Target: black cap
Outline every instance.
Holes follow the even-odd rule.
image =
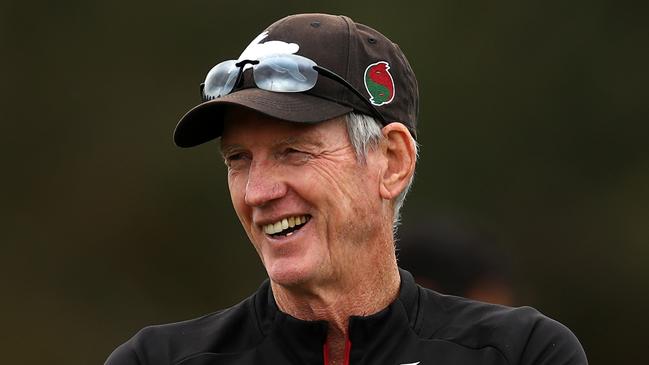
[[[402,122],[415,138],[418,112],[418,88],[415,76],[405,56],[397,45],[376,30],[362,24],[356,23],[348,17],[323,14],[299,14],[286,17],[272,24],[249,45],[240,56],[239,60],[250,60],[266,54],[293,53],[309,58],[320,66],[332,71],[343,78],[370,101],[382,116],[385,122]],[[257,88],[248,72],[245,72],[241,86],[224,96],[201,103],[183,116],[176,127],[173,140],[179,147],[191,147],[221,136],[223,129],[223,115],[227,106],[238,106],[248,108],[273,117],[291,122],[314,123],[325,121],[354,111],[373,116],[368,104],[340,83],[325,77],[319,77],[315,86],[311,90],[297,93],[271,92]]]

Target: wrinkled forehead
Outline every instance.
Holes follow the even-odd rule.
[[[327,143],[345,138],[347,133],[345,120],[344,116],[317,123],[309,123],[291,122],[271,117],[250,109],[233,107],[226,111],[224,119],[224,129],[221,138],[221,149],[234,144],[270,143],[274,145],[297,144],[303,143],[318,147],[324,147]]]

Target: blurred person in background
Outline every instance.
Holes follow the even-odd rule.
[[[511,283],[509,256],[500,250],[491,242],[475,232],[441,220],[427,219],[416,223],[405,225],[399,229],[397,246],[399,266],[411,273],[418,284],[441,293],[502,305],[514,305],[515,299]]]
[[[379,32],[343,16],[302,14],[286,17],[269,26],[250,43],[236,60],[219,62],[208,74],[201,87],[203,102],[188,112],[175,128],[174,140],[179,147],[191,147],[220,137],[220,149],[228,169],[228,185],[234,210],[270,277],[254,294],[235,306],[193,320],[144,328],[109,355],[106,365],[163,364],[283,364],[387,364],[586,364],[586,357],[577,339],[566,327],[531,308],[512,308],[442,295],[417,285],[409,273],[397,267],[394,236],[400,208],[414,176],[417,154],[418,87],[414,73],[399,47]],[[215,280],[236,280],[236,272],[229,277]]]

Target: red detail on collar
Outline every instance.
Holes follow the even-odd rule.
[[[329,365],[329,349],[328,342],[325,341],[324,346],[323,344],[323,349],[324,365]]]
[[[345,350],[344,365],[349,365],[350,363],[350,359],[351,343],[348,337],[346,339]]]
[[[348,337],[347,339],[346,337],[345,347],[344,360],[344,365],[348,365],[350,364],[350,360],[351,342]],[[323,355],[324,365],[329,365],[329,349],[328,342],[326,341],[323,346]]]

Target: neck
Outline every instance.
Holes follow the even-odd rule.
[[[346,340],[348,336],[348,325],[350,316],[367,316],[378,312],[385,308],[398,297],[400,278],[396,260],[393,253],[386,261],[385,265],[358,264],[343,275],[337,276],[335,280],[330,280],[328,285],[285,287],[271,281],[274,296],[280,310],[296,318],[304,320],[324,320],[329,323],[327,340],[330,364],[343,364]]]

